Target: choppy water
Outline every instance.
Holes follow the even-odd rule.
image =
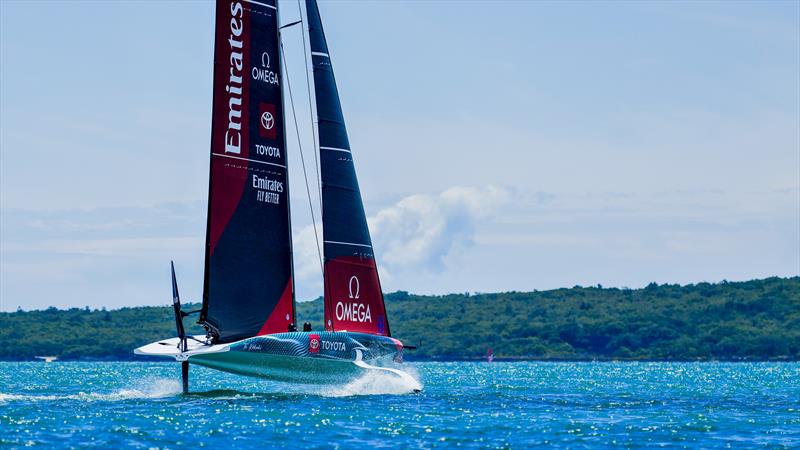
[[[523,448],[546,444],[572,448],[663,446],[668,447],[800,447],[800,363],[727,364],[723,363],[407,363],[424,385],[422,394],[406,394],[408,387],[380,377],[364,379],[349,385],[320,388],[291,387],[192,367],[192,395],[179,395],[179,367],[173,363],[0,363],[0,447],[40,446],[44,447],[221,448],[410,448]]]

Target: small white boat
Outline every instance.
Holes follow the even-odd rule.
[[[42,360],[46,363],[50,363],[58,360],[58,357],[56,356],[35,356],[36,359]]]
[[[411,376],[391,366],[402,362],[403,344],[391,336],[374,254],[328,49],[316,0],[306,0],[305,16],[313,74],[315,106],[314,151],[318,153],[323,243],[320,255],[324,285],[324,331],[315,332],[309,329],[297,332],[286,144],[286,121],[283,86],[289,86],[284,70],[277,0],[217,0],[216,9],[214,73],[210,173],[203,302],[200,310],[188,313],[181,310],[175,271],[172,266],[173,301],[178,337],[155,342],[135,349],[135,354],[167,357],[182,362],[184,391],[188,391],[188,368],[190,363],[232,373],[297,383],[320,383],[339,382],[360,376],[366,371],[385,371],[402,378]],[[206,335],[186,336],[182,320],[191,313],[199,313],[199,324],[206,329]]]

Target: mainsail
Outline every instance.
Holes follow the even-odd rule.
[[[331,62],[316,0],[305,0],[313,67],[319,138],[324,250],[324,276],[325,328],[329,331],[342,331],[361,332],[389,336],[390,332],[369,232]]]
[[[203,303],[200,320],[217,342],[230,342],[256,335],[287,331],[288,325],[294,322],[294,299],[288,185],[286,165],[283,100],[280,84],[280,63],[277,0],[218,0],[216,6],[215,46],[210,176]]]

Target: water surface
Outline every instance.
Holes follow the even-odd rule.
[[[192,395],[180,395],[179,366],[174,363],[103,362],[99,363],[0,363],[0,447],[200,448],[269,448],[277,446],[303,448],[522,448],[546,444],[572,448],[647,447],[800,447],[800,363],[555,363],[533,362],[499,363],[427,363],[405,364],[425,385],[422,394],[407,393],[408,387],[381,377],[369,377],[347,385],[323,387],[289,386],[192,367]]]

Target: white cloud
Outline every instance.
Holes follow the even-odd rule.
[[[368,218],[368,223],[379,261],[382,277],[388,277],[395,271],[423,268],[439,272],[445,270],[445,258],[458,249],[474,245],[476,222],[490,216],[508,203],[511,193],[507,188],[489,186],[484,188],[468,187],[453,187],[437,194],[418,194],[405,197]],[[307,225],[294,234],[295,277],[306,282],[319,280],[318,286],[321,290],[321,271],[317,243],[312,225]],[[321,229],[318,242],[322,242]]]
[[[405,197],[395,204],[380,211],[368,220],[373,239],[382,264],[386,266],[389,271],[423,267],[435,271],[445,270],[445,258],[455,250],[473,245],[474,240],[475,222],[489,216],[507,203],[511,195],[508,189],[492,186],[484,188],[464,187],[454,187],[437,194],[421,194]]]

